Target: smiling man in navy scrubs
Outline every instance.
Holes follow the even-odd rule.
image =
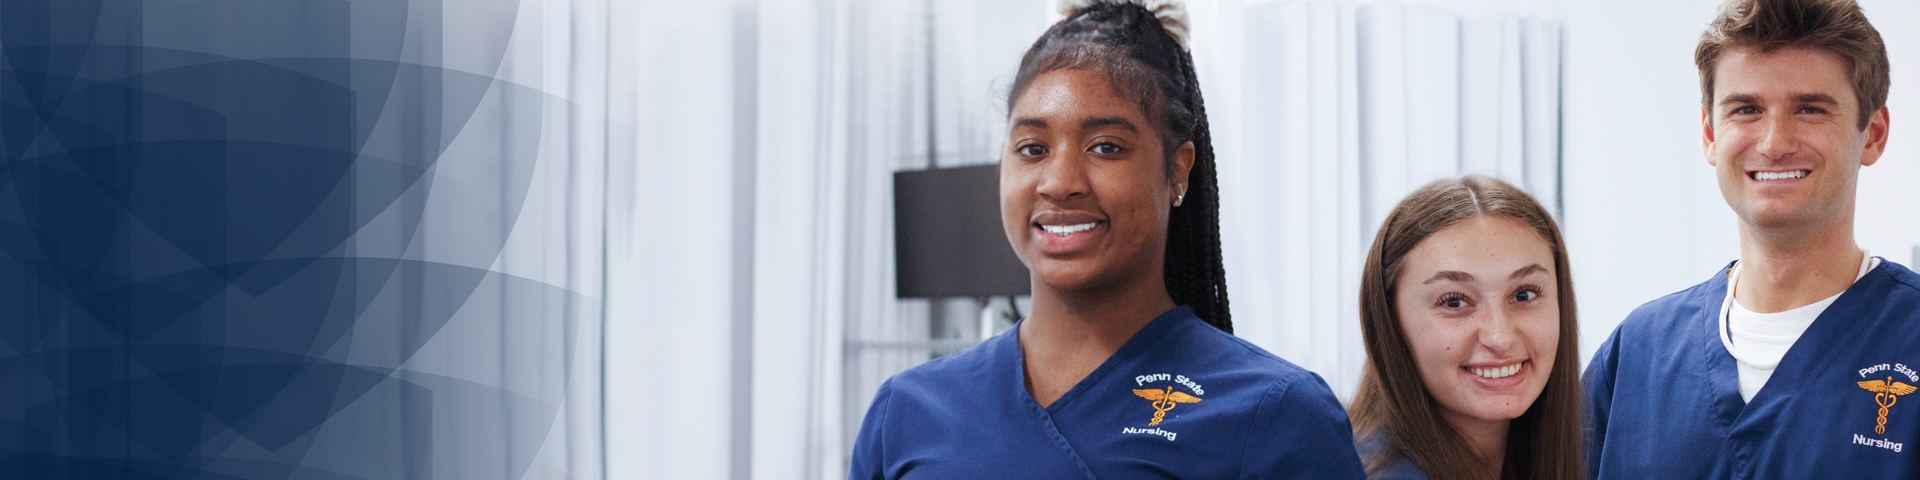
[[[1880,36],[1852,0],[1731,0],[1710,25],[1696,51],[1703,92],[1702,134],[1707,163],[1714,168],[1721,192],[1738,217],[1741,257],[1698,285],[1640,306],[1601,347],[1585,372],[1591,428],[1589,461],[1593,478],[1920,478],[1920,349],[1920,277],[1904,266],[1868,255],[1853,242],[1855,195],[1860,170],[1879,161],[1888,137],[1888,60]]]

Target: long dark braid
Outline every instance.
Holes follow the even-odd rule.
[[[1166,256],[1165,274],[1169,292],[1176,303],[1191,306],[1199,317],[1229,334],[1233,331],[1229,308],[1219,230],[1219,196],[1214,150],[1212,145],[1209,124],[1191,55],[1183,50],[1179,56],[1187,82],[1191,108],[1197,121],[1189,138],[1195,145],[1195,162],[1189,173],[1188,197],[1171,214]]]
[[[1184,142],[1194,143],[1195,158],[1182,204],[1171,211],[1164,260],[1164,282],[1174,303],[1191,307],[1199,318],[1226,332],[1232,333],[1219,231],[1219,199],[1214,150],[1195,68],[1190,54],[1161,26],[1154,13],[1139,5],[1113,0],[1104,0],[1074,12],[1050,28],[1026,53],[1008,98],[1008,112],[1032,79],[1045,72],[1063,69],[1093,69],[1108,74],[1116,91],[1135,97],[1159,131],[1165,150],[1167,174],[1173,175],[1173,155]]]

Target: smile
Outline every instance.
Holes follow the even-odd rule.
[[[1764,171],[1749,172],[1749,177],[1755,180],[1762,181],[1799,179],[1810,175],[1811,170],[1793,170],[1789,171],[1772,172]]]
[[[1508,377],[1517,374],[1520,370],[1524,362],[1498,367],[1479,368],[1467,367],[1463,367],[1475,375],[1485,378],[1492,379],[1496,379]]]
[[[1042,230],[1049,234],[1061,237],[1066,237],[1078,233],[1089,230],[1097,226],[1100,222],[1089,222],[1085,223],[1072,225],[1039,225]]]

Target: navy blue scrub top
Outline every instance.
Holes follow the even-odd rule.
[[[1690,478],[1833,478],[1920,479],[1920,394],[1897,394],[1920,381],[1920,274],[1882,258],[1880,264],[1845,291],[1794,343],[1750,404],[1739,395],[1736,364],[1717,336],[1727,283],[1724,267],[1706,282],[1636,308],[1602,346],[1586,370],[1584,380],[1592,429],[1588,443],[1591,479]]]
[[[1369,480],[1430,480],[1427,475],[1407,458],[1403,456],[1397,456],[1394,460],[1368,475]],[[1364,464],[1371,464],[1376,456],[1385,454],[1386,440],[1378,435],[1374,435],[1362,441],[1357,446],[1358,453]]]
[[[1043,408],[1027,393],[1017,326],[965,351],[942,357],[894,376],[881,387],[864,420],[852,457],[850,479],[967,479],[986,478],[1091,479],[1177,478],[1196,479],[1264,478],[1363,479],[1345,411],[1324,381],[1314,374],[1205,323],[1185,307],[1177,307],[1150,322],[1099,367],[1051,405]]]

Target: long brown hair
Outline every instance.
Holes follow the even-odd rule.
[[[1473,478],[1479,464],[1456,429],[1439,415],[1437,403],[1424,383],[1396,309],[1394,283],[1403,272],[1402,258],[1433,233],[1462,221],[1485,216],[1511,217],[1533,228],[1550,247],[1554,258],[1560,319],[1557,350],[1545,388],[1527,411],[1510,424],[1502,469],[1502,478],[1545,479],[1576,479],[1584,476],[1576,305],[1564,241],[1553,219],[1535,199],[1510,184],[1485,176],[1473,175],[1433,182],[1402,199],[1379,229],[1368,255],[1360,289],[1362,327],[1369,360],[1350,411],[1357,441],[1379,443],[1379,452],[1366,466],[1371,473],[1404,457],[1434,480]]]

